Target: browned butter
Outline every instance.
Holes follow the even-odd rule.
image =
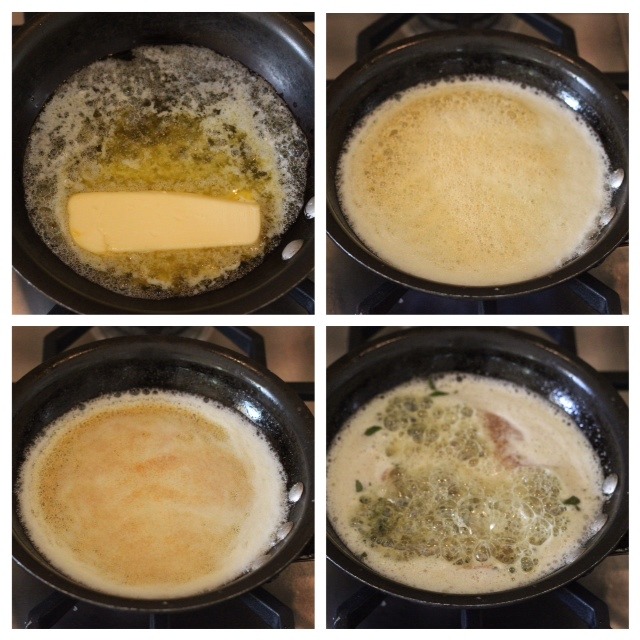
[[[285,474],[275,453],[253,425],[237,413],[214,402],[179,393],[150,390],[146,393],[101,397],[65,415],[48,427],[30,450],[21,469],[19,495],[20,516],[33,543],[54,566],[74,580],[96,590],[120,596],[140,598],[169,598],[187,596],[215,588],[241,575],[273,544],[276,531],[286,517]]]

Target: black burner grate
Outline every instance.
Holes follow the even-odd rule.
[[[455,28],[460,29],[474,28],[479,29],[488,29],[496,26],[502,14],[408,14],[388,14],[380,18],[360,33],[357,40],[357,58],[359,59],[367,55],[391,36],[410,20],[417,17],[426,28],[431,31],[443,30]],[[568,25],[548,14],[523,13],[514,15],[533,28],[541,35],[573,55],[577,55],[577,44],[574,30]]]
[[[108,609],[80,601],[58,592],[54,592],[30,610],[24,628],[38,629],[49,628],[152,628],[211,628],[213,622],[217,628],[264,628],[285,629],[294,628],[294,616],[292,610],[262,588],[258,588],[224,603],[185,613],[137,613]]]
[[[446,607],[435,607],[412,602],[388,595],[370,587],[356,587],[356,581],[349,577],[339,575],[340,590],[357,588],[338,603],[330,594],[328,600],[329,607],[333,612],[327,621],[328,626],[335,628],[421,628],[429,629],[456,628],[489,628],[493,629],[538,628],[610,628],[609,612],[606,604],[578,583],[574,583],[552,592],[521,603],[489,609],[462,609]],[[327,578],[333,580],[336,568],[327,566]]]
[[[612,289],[590,274],[584,273],[563,284],[535,293],[492,300],[469,300],[423,293],[388,281],[382,284],[360,302],[356,310],[358,314],[378,314],[382,313],[403,314],[515,314],[553,313],[560,308],[564,313],[585,314],[622,314],[621,297]]]

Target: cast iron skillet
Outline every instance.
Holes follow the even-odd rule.
[[[207,47],[240,62],[269,82],[285,101],[306,135],[311,153],[304,202],[313,196],[314,85],[313,41],[311,33],[297,20],[286,14],[164,13],[60,13],[42,15],[21,30],[13,45],[13,263],[17,272],[38,289],[68,309],[80,313],[243,313],[257,310],[288,292],[309,275],[313,267],[313,222],[302,213],[274,250],[248,275],[218,290],[193,297],[150,300],[131,298],[112,292],[79,276],[50,251],[31,226],[25,209],[22,176],[23,160],[29,133],[40,110],[59,85],[79,69],[108,55],[122,53],[142,44],[189,44]],[[283,247],[296,238],[303,240],[303,246],[294,257],[286,261],[281,258]]]
[[[489,299],[534,292],[560,283],[593,267],[614,249],[628,233],[628,101],[608,79],[585,61],[571,57],[555,47],[540,40],[514,34],[491,31],[451,31],[420,36],[398,42],[378,50],[349,68],[330,85],[328,92],[327,119],[327,230],[332,239],[349,255],[367,268],[392,281],[425,292],[462,298]],[[583,118],[597,134],[614,169],[624,170],[624,181],[613,195],[613,217],[586,253],[552,273],[526,281],[498,286],[464,286],[445,284],[410,275],[385,263],[363,244],[352,230],[338,200],[335,178],[340,152],[354,125],[388,97],[417,84],[467,74],[488,75],[511,80],[539,89],[562,101]]]
[[[581,555],[570,564],[530,585],[501,592],[476,595],[457,595],[436,593],[406,586],[384,577],[368,567],[343,544],[328,521],[327,553],[330,560],[352,576],[377,589],[403,598],[428,604],[466,608],[504,605],[534,597],[562,586],[585,574],[614,549],[628,528],[628,409],[615,390],[584,362],[550,343],[513,330],[473,328],[428,328],[403,331],[374,341],[346,355],[327,370],[327,447],[331,442],[346,419],[371,398],[408,380],[448,371],[470,372],[509,381],[535,391],[570,415],[589,439],[600,457],[605,476],[616,473],[618,480],[617,488],[605,504],[606,524],[589,542]]]
[[[15,490],[13,500],[13,556],[15,561],[46,584],[75,598],[108,607],[149,612],[172,612],[198,608],[220,602],[248,591],[273,578],[299,555],[313,533],[313,419],[307,408],[293,391],[271,373],[242,356],[201,341],[174,337],[144,337],[106,339],[68,351],[40,365],[15,384],[13,404],[13,487],[26,450],[43,427],[75,406],[102,394],[138,388],[153,388],[179,390],[214,399],[246,416],[261,429],[277,453],[286,473],[288,489],[297,482],[303,482],[302,498],[291,505],[289,519],[293,524],[291,532],[271,550],[269,562],[216,590],[195,596],[164,600],[144,600],[108,595],[85,587],[68,578],[52,566],[31,543],[17,515]]]

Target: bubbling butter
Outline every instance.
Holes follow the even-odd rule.
[[[414,87],[385,101],[357,125],[341,153],[336,180],[340,203],[354,232],[380,259],[409,274],[441,283],[472,286],[502,285],[519,282],[553,272],[588,249],[610,217],[609,162],[595,133],[568,107],[540,91],[495,78],[471,77]]]
[[[93,63],[70,77],[51,97],[36,120],[26,150],[23,172],[26,206],[32,225],[49,248],[74,271],[106,288],[131,297],[155,299],[194,295],[215,289],[247,274],[276,246],[282,234],[292,225],[302,206],[309,153],[305,135],[282,100],[268,83],[239,63],[200,46],[143,46],[132,51],[130,60],[110,58]],[[254,242],[239,246],[96,254],[86,250],[72,240],[67,213],[68,199],[78,192],[164,191],[254,201],[260,206],[260,235]]]
[[[528,390],[505,382],[468,374],[450,373],[428,381],[415,380],[371,400],[347,421],[333,442],[328,455],[327,501],[329,518],[342,541],[372,569],[400,583],[435,592],[463,594],[496,592],[529,584],[565,565],[579,554],[603,509],[603,476],[598,457],[585,436],[566,414]]]
[[[212,401],[182,393],[147,389],[128,393],[100,397],[63,416],[48,426],[30,449],[21,468],[18,495],[20,517],[33,544],[56,568],[77,582],[107,594],[146,599],[183,597],[214,589],[240,576],[275,543],[277,530],[287,517],[286,478],[278,457],[254,425],[230,409]]]

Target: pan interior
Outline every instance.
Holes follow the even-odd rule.
[[[286,480],[277,457],[252,423],[219,404],[189,395],[143,388],[142,393],[127,393],[95,399],[51,424],[29,451],[21,472],[18,498],[21,519],[35,545],[56,567],[75,580],[104,593],[147,599],[184,597],[214,590],[248,571],[276,543],[276,532],[287,520]]]
[[[626,233],[627,219],[627,179],[612,193],[610,219],[593,239],[589,250],[548,276],[493,287],[449,285],[412,276],[383,262],[364,245],[353,231],[340,205],[336,181],[341,150],[357,125],[390,97],[418,85],[469,76],[478,76],[506,80],[540,92],[563,103],[595,133],[613,171],[620,169],[626,177],[628,158],[628,108],[622,95],[615,92],[596,71],[532,39],[504,34],[483,35],[455,32],[444,37],[440,35],[411,39],[373,55],[367,64],[359,63],[343,74],[329,89],[327,148],[328,179],[327,184],[328,207],[332,215],[328,224],[329,233],[350,255],[381,275],[416,289],[438,293],[482,297],[516,294],[557,283],[591,266],[615,247]]]
[[[616,490],[604,504],[604,526],[586,545],[581,556],[570,564],[530,586],[498,593],[479,596],[460,596],[428,592],[404,586],[376,574],[366,567],[348,550],[328,521],[328,556],[342,568],[356,577],[385,591],[419,601],[460,606],[497,605],[534,596],[579,577],[616,545],[626,530],[627,514],[628,460],[626,407],[584,364],[560,355],[543,342],[539,343],[515,332],[504,331],[444,330],[412,330],[372,343],[358,356],[347,356],[332,366],[328,372],[327,447],[344,423],[361,407],[378,395],[417,378],[424,379],[443,373],[457,371],[503,380],[533,391],[570,416],[586,436],[598,456],[604,475],[617,477]]]
[[[455,80],[417,86],[391,98],[363,120],[346,144],[341,157],[338,178],[342,208],[355,232],[381,259],[406,272],[425,279],[460,285],[497,285],[526,280],[552,272],[586,250],[609,217],[610,168],[596,136],[568,109],[544,94],[495,78],[467,76]]]
[[[328,511],[336,529],[355,554],[366,554],[364,562],[386,576],[417,588],[460,594],[496,592],[531,584],[567,563],[591,535],[602,514],[604,479],[597,457],[578,428],[541,398],[495,379],[454,372],[426,380],[418,380],[394,389],[365,406],[344,426],[328,455]],[[367,437],[367,432],[376,422],[382,428]],[[579,509],[563,503],[572,496]],[[570,459],[560,452],[574,451]]]
[[[167,600],[138,600],[106,595],[78,585],[53,569],[33,545],[18,518],[16,499],[14,492],[14,557],[30,571],[58,589],[90,601],[115,607],[139,607],[151,610],[166,610],[195,607],[222,600],[246,591],[271,576],[296,556],[311,534],[311,497],[313,481],[310,463],[310,447],[308,417],[297,398],[292,398],[278,381],[257,371],[233,354],[222,349],[210,349],[193,340],[158,338],[118,338],[98,342],[91,347],[77,349],[84,355],[74,358],[61,357],[64,363],[47,371],[46,375],[30,374],[16,385],[14,424],[13,480],[15,488],[25,452],[47,425],[82,404],[101,396],[145,389],[176,391],[213,401],[245,417],[256,427],[276,454],[285,474],[287,491],[298,482],[303,483],[303,497],[288,506],[288,521],[293,523],[292,530],[265,556],[263,565],[215,591],[201,595]]]
[[[135,48],[129,60],[113,57],[90,64],[60,86],[41,112],[32,130],[25,158],[24,185],[30,220],[47,246],[78,273],[108,289],[133,297],[156,299],[194,295],[223,286],[249,273],[277,243],[280,236],[292,225],[302,205],[308,155],[305,137],[288,109],[269,84],[242,65],[207,48],[175,45]],[[84,192],[157,191],[190,193],[256,202],[260,211],[260,237],[249,245],[168,251],[99,253],[84,251],[73,239],[66,208],[70,195]],[[149,227],[150,235],[169,231]]]

